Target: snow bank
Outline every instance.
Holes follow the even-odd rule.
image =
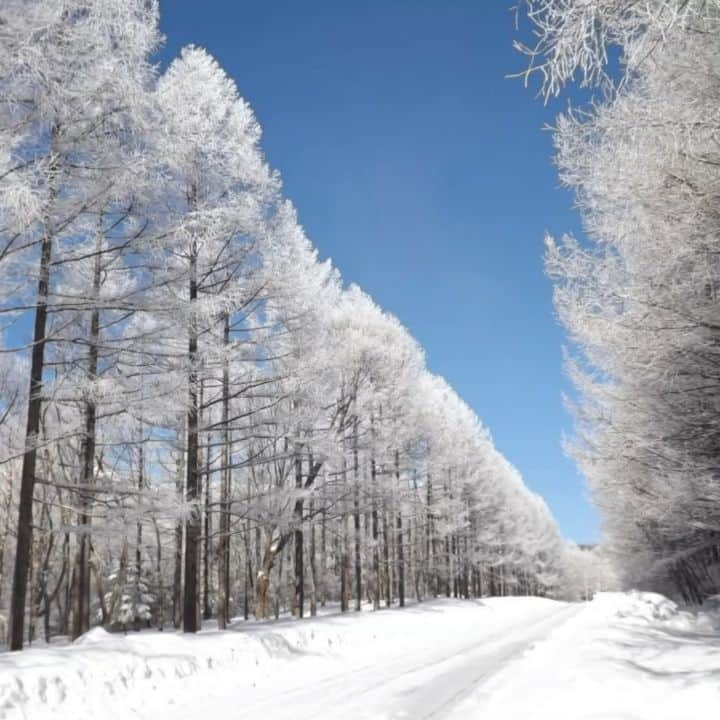
[[[454,718],[483,717],[494,720],[678,720],[717,715],[720,703],[720,616],[716,613],[690,613],[668,599],[655,593],[632,592],[628,593],[601,593],[580,613],[499,673],[455,710]]]
[[[349,670],[375,663],[377,659],[417,654],[477,632],[506,631],[509,627],[546,614],[559,603],[535,598],[507,598],[478,601],[436,601],[409,608],[266,623],[238,622],[226,633],[207,629],[193,636],[175,632],[145,631],[124,636],[95,629],[70,645],[33,647],[20,653],[0,653],[0,716],[3,720],[104,719],[174,717],[168,713],[168,705],[180,708],[186,698],[231,689],[238,702],[250,690],[276,691],[311,684],[336,671],[339,661]]]

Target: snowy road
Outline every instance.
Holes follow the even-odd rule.
[[[151,631],[111,635],[98,628],[74,643],[59,641],[49,647],[38,644],[22,653],[0,653],[0,720],[311,720],[414,720],[446,718],[453,720],[678,720],[701,716],[720,702],[720,614],[691,612],[656,594],[634,593],[603,593],[587,604],[569,604],[532,597],[489,598],[471,601],[440,599],[399,609],[340,614],[328,606],[321,617],[256,623],[237,620],[229,631],[217,632],[209,623],[198,635]]]
[[[288,684],[293,682],[293,670],[277,678],[277,684],[283,687],[224,692],[202,697],[202,715],[198,707],[187,705],[171,716],[180,720],[193,720],[217,712],[228,720],[271,718],[275,720],[304,720],[329,718],[358,719],[392,719],[411,718],[415,720],[446,717],[469,693],[481,691],[482,683],[578,612],[582,605],[551,605],[530,618],[525,617],[521,623],[508,626],[505,618],[498,618],[501,628],[489,632],[487,624],[463,628],[449,627],[444,642],[436,642],[415,652],[392,653],[392,647],[382,647],[382,654],[363,664],[335,663],[335,667],[309,675],[304,667],[299,673],[300,684],[288,689]],[[313,664],[307,657],[299,662]]]

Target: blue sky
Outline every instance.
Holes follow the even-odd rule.
[[[565,536],[581,542],[597,540],[600,520],[587,499],[582,480],[561,450],[561,434],[571,432],[571,420],[563,408],[561,392],[569,389],[562,372],[563,335],[554,318],[550,283],[542,273],[543,232],[578,232],[579,220],[570,195],[558,187],[550,134],[541,130],[564,106],[564,100],[545,107],[522,82],[505,76],[524,67],[524,59],[511,48],[516,34],[510,0],[319,0],[236,3],[225,0],[164,0],[161,25],[167,39],[161,58],[165,62],[189,42],[208,48],[237,83],[264,127],[264,148],[269,162],[283,174],[286,193],[298,207],[301,220],[323,257],[331,257],[348,282],[358,282],[382,307],[398,316],[425,348],[431,370],[446,377],[489,427],[499,449],[521,470],[527,484],[546,498]]]

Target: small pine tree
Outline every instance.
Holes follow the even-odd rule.
[[[138,631],[143,625],[147,626],[151,622],[154,607],[157,603],[157,597],[148,574],[144,571],[138,576],[135,568],[128,568],[123,578],[119,569],[110,574],[109,578],[110,584],[115,586],[115,590],[107,593],[105,597],[109,610],[109,624],[111,628],[121,628],[125,631],[131,626]]]

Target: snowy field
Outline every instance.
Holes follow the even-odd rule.
[[[587,604],[567,604],[535,598],[495,598],[478,601],[439,600],[399,610],[270,623],[235,623],[233,631],[221,633],[208,629],[195,636],[150,631],[122,636],[96,629],[71,645],[36,646],[19,654],[0,654],[0,719],[65,720],[145,718],[155,720],[325,718],[482,718],[486,720],[686,720],[720,707],[720,636],[711,616],[688,614],[657,594],[607,594]]]

